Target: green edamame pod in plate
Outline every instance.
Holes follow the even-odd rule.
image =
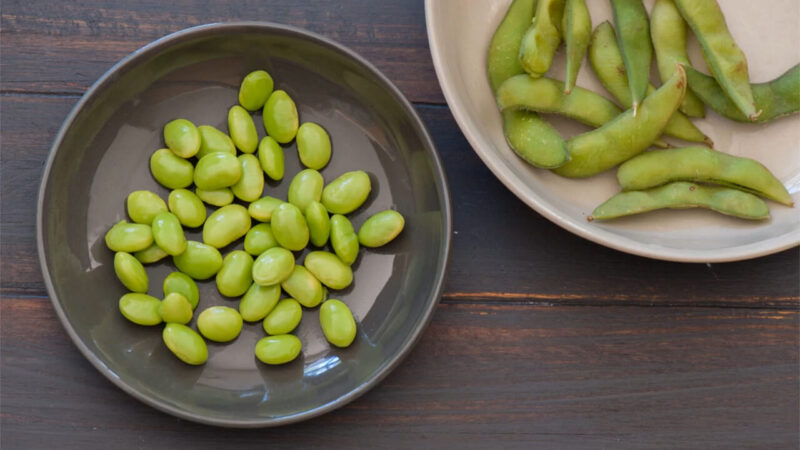
[[[284,364],[292,361],[297,358],[301,351],[302,347],[301,341],[294,335],[287,334],[283,335],[268,336],[261,339],[256,343],[255,350],[255,354],[258,360],[265,364],[274,365]]]
[[[592,31],[592,27],[591,18],[585,0],[566,0],[563,18],[562,31],[566,47],[566,73],[564,85],[564,94],[570,94],[576,82],[577,76],[589,43],[589,39]]]
[[[327,243],[330,233],[330,219],[327,210],[324,205],[318,201],[312,201],[306,208],[304,213],[309,231],[311,243],[317,247],[322,247]]]
[[[263,121],[266,132],[279,143],[284,144],[291,142],[296,136],[299,124],[299,119],[295,103],[285,91],[281,90],[276,90],[271,94],[263,108]]]
[[[153,243],[152,231],[150,225],[132,223],[122,220],[111,227],[105,236],[105,242],[108,248],[115,252],[135,252],[146,249]]]
[[[182,272],[196,280],[204,280],[210,278],[216,274],[222,265],[223,259],[217,248],[195,241],[187,241],[187,247],[185,251],[179,255],[173,256],[173,261],[176,267]]]
[[[222,152],[208,154],[197,162],[194,172],[194,182],[198,189],[213,190],[232,186],[237,183],[242,175],[241,164],[237,157],[231,154]]]
[[[281,180],[284,175],[285,168],[284,153],[282,148],[275,139],[270,136],[266,136],[260,141],[258,149],[258,157],[262,169],[271,180]]]
[[[564,0],[539,0],[532,24],[522,39],[519,56],[521,66],[527,73],[534,77],[539,77],[543,75],[549,70],[555,53],[561,41],[561,27],[564,10]]]
[[[150,225],[155,217],[158,213],[167,211],[167,205],[158,195],[150,191],[144,190],[137,190],[129,194],[126,200],[126,206],[128,214],[133,222]]]
[[[216,248],[220,248],[224,247],[245,235],[251,226],[251,219],[246,208],[237,204],[231,204],[218,209],[210,215],[204,225],[202,234],[204,243],[212,246]]]
[[[163,292],[165,297],[172,293],[177,293],[182,295],[190,304],[193,309],[196,308],[199,302],[199,291],[197,286],[193,279],[184,273],[180,272],[171,272],[165,279],[162,286]]]
[[[236,147],[244,153],[254,153],[258,145],[258,134],[251,116],[247,110],[237,104],[229,109],[228,116],[228,126],[231,138]]]
[[[195,155],[198,151],[200,147],[201,139],[199,132],[193,123],[184,119],[177,119],[167,123],[163,130],[163,134],[167,147],[177,155],[182,158],[189,158]]]
[[[319,317],[321,327],[326,338],[331,344],[341,348],[349,346],[355,338],[357,329],[355,321],[349,308],[341,300],[331,299],[324,302],[320,308]]]
[[[186,239],[178,217],[168,211],[157,214],[153,221],[152,228],[153,236],[155,243],[169,255],[176,255],[182,253],[186,248]]]
[[[238,157],[242,170],[242,174],[239,180],[230,188],[233,194],[241,200],[248,202],[252,202],[260,198],[264,188],[264,175],[257,157],[250,154],[243,154]]]
[[[239,304],[239,312],[243,319],[248,322],[254,322],[263,320],[269,314],[280,299],[281,289],[280,285],[262,286],[256,283],[253,283],[242,298]]]
[[[487,73],[493,92],[497,90],[501,83],[512,76],[525,72],[519,62],[519,51],[524,33],[530,27],[536,6],[536,0],[513,0],[502,21],[492,37],[487,56]]]
[[[379,247],[384,245],[393,240],[403,230],[405,223],[404,217],[399,212],[392,210],[384,210],[370,217],[364,222],[359,230],[358,235],[359,242],[366,247]]]
[[[311,122],[307,122],[300,125],[296,135],[298,155],[302,164],[311,169],[320,170],[327,165],[331,157],[331,143],[330,138],[326,130],[316,123]]]
[[[177,323],[168,323],[165,327],[162,334],[162,338],[165,344],[174,355],[186,364],[195,365],[200,365],[205,363],[208,358],[208,352],[206,343],[199,334],[187,326]]]
[[[323,299],[325,293],[321,283],[303,266],[299,265],[295,265],[294,269],[289,277],[281,283],[281,287],[293,298],[297,300],[303,307],[311,308],[316,307]]]
[[[223,295],[229,297],[237,297],[243,295],[253,283],[252,274],[253,259],[247,252],[240,250],[234,250],[224,257],[222,266],[216,275],[216,284],[219,292]]]
[[[143,293],[128,293],[121,297],[118,304],[120,311],[126,319],[136,324],[146,326],[159,325],[162,321],[159,310],[161,302],[159,299]]]
[[[162,186],[171,189],[175,189],[184,188],[192,184],[194,173],[194,166],[188,161],[178,156],[168,149],[159,149],[150,157],[150,169],[153,176]]]
[[[203,157],[211,153],[221,152],[236,155],[236,148],[230,137],[226,134],[212,126],[202,125],[197,128],[201,138],[200,148],[195,156],[199,161]]]
[[[170,212],[174,214],[179,220],[182,225],[191,228],[195,228],[200,226],[206,221],[206,209],[201,200],[192,192],[185,189],[176,189],[171,192],[168,197],[168,203]]]
[[[197,322],[197,326],[200,333],[207,339],[217,342],[228,342],[233,340],[240,334],[243,324],[242,318],[238,311],[230,307],[224,306],[212,306],[202,311],[198,317]]]
[[[640,104],[647,94],[652,56],[652,47],[647,12],[641,0],[611,0],[614,21],[619,31],[617,38],[629,81],[634,116],[636,115]]]
[[[127,289],[136,293],[146,293],[148,289],[148,277],[146,271],[142,265],[135,257],[128,253],[124,252],[116,252],[114,259],[114,269],[118,278]]]
[[[256,70],[245,76],[240,86],[238,97],[239,102],[241,106],[250,111],[255,111],[263,107],[274,88],[274,82],[271,76],[265,70]]]

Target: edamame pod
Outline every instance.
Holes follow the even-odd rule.
[[[239,105],[234,105],[229,109],[228,116],[228,127],[232,141],[236,147],[244,153],[254,153],[258,145],[258,134],[254,123],[248,111]]]
[[[223,258],[217,249],[211,246],[195,241],[187,241],[187,249],[180,255],[173,256],[173,261],[177,269],[196,280],[205,280],[210,278],[216,274],[222,266]]]
[[[294,251],[299,251],[304,249],[308,243],[310,233],[304,217],[300,210],[294,205],[290,203],[283,203],[273,210],[271,221],[271,227],[274,235],[278,243],[284,248]]]
[[[200,333],[207,339],[217,342],[228,342],[233,340],[240,334],[243,324],[242,318],[236,309],[225,306],[212,306],[202,311],[198,317],[197,322],[197,326]]]
[[[322,247],[327,243],[330,233],[330,220],[327,210],[324,205],[318,201],[311,201],[305,209],[305,217],[309,230],[311,243],[317,247]]]
[[[280,205],[284,203],[282,200],[269,196],[265,196],[249,204],[248,212],[253,219],[263,222],[270,222],[271,220],[273,211]]]
[[[511,149],[521,158],[535,167],[548,168],[558,167],[566,163],[570,158],[565,141],[551,125],[542,119],[534,112],[523,110],[510,110],[502,111],[504,135]]]
[[[162,286],[163,292],[165,297],[172,293],[177,293],[182,295],[190,304],[192,309],[196,308],[199,302],[199,291],[197,286],[193,279],[184,273],[180,272],[171,272],[165,279]]]
[[[155,217],[158,213],[167,211],[167,205],[158,195],[150,191],[144,190],[137,190],[129,194],[126,201],[127,212],[133,222],[150,225]]]
[[[690,66],[686,45],[687,27],[677,8],[672,0],[656,0],[651,12],[651,35],[659,74],[662,82],[670,78],[674,72],[676,64],[680,64],[686,67]],[[705,117],[705,106],[696,95],[691,92],[687,91],[679,111],[691,117]]]
[[[168,256],[157,244],[154,243],[145,249],[136,252],[132,254],[137,260],[143,264],[148,264],[156,262]]]
[[[302,309],[297,300],[290,298],[279,300],[277,304],[264,319],[262,325],[266,333],[270,335],[277,335],[288,334],[298,326],[302,318]]]
[[[627,111],[600,128],[575,136],[568,141],[568,146],[572,159],[566,164],[554,170],[557,174],[567,177],[587,177],[611,168],[642,152],[660,135],[664,127],[673,115],[681,101],[686,88],[686,76],[681,65],[670,80],[651,94],[643,101],[638,115],[634,115],[632,110]]]
[[[238,157],[242,170],[242,174],[237,183],[231,186],[231,190],[234,195],[241,200],[248,202],[252,202],[260,198],[264,188],[264,175],[257,157],[250,154],[243,154]]]
[[[243,319],[248,322],[254,322],[262,320],[270,313],[280,299],[281,289],[280,285],[263,286],[253,283],[242,298],[239,304],[239,312]]]
[[[191,228],[202,226],[206,219],[206,209],[201,200],[192,192],[185,189],[176,189],[169,194],[168,199],[169,210],[177,217],[182,225]]]
[[[344,264],[351,265],[354,263],[358,255],[359,247],[359,240],[350,221],[344,215],[336,214],[330,218],[331,227],[330,240],[335,253]]]
[[[193,314],[192,306],[184,296],[178,293],[174,292],[165,296],[165,298],[160,302],[159,313],[164,323],[174,323],[185,324],[191,321]]]
[[[612,219],[665,208],[680,209],[699,207],[710,209],[725,214],[745,219],[756,220],[769,218],[769,210],[766,204],[759,198],[752,194],[734,189],[712,186],[708,186],[685,182],[675,182],[669,184],[641,191],[628,191],[617,194],[595,209],[588,220]]]
[[[252,269],[252,277],[255,283],[264,286],[269,286],[279,284],[288,278],[291,274],[294,268],[295,262],[294,255],[290,251],[280,247],[274,247],[267,250],[258,257],[254,263]]]
[[[320,304],[324,296],[323,288],[320,282],[304,267],[296,264],[290,276],[282,282],[281,286],[290,296],[298,301],[303,307],[312,308]]]
[[[724,16],[716,0],[675,0],[675,3],[684,19],[692,29],[702,48],[704,57],[713,75],[727,95],[746,117],[753,121],[758,118],[760,111],[756,109],[750,85],[748,67],[746,57],[729,32]]]
[[[257,359],[263,363],[271,365],[278,365],[290,362],[297,358],[302,348],[302,343],[295,335],[285,334],[287,335],[268,336],[261,339],[256,343],[255,352]]]
[[[358,170],[345,173],[334,180],[324,187],[321,199],[322,204],[333,214],[348,214],[357,209],[365,202],[371,190],[371,184],[369,176],[366,172]]]
[[[258,149],[258,157],[262,169],[270,179],[277,181],[283,179],[285,168],[283,148],[271,136],[266,136],[260,141]]]
[[[131,253],[146,249],[153,243],[152,231],[150,225],[132,223],[122,220],[111,227],[105,236],[105,242],[108,248],[115,252],[126,252]]]
[[[592,31],[592,27],[591,18],[585,0],[566,0],[563,18],[562,30],[566,48],[566,72],[564,86],[564,93],[569,95],[574,86],[581,65],[589,43],[589,39]]]
[[[269,249],[279,245],[271,229],[271,225],[267,223],[261,223],[252,227],[245,236],[244,245],[245,251],[251,255],[257,256]]]
[[[306,169],[299,172],[291,181],[288,191],[288,201],[303,212],[312,201],[320,201],[324,184],[324,180],[321,174],[317,170],[311,169]]]
[[[223,295],[229,297],[234,297],[243,296],[253,282],[252,275],[253,259],[247,252],[240,250],[234,250],[224,257],[222,266],[216,275],[216,284],[219,292]]]
[[[561,41],[561,27],[564,10],[564,0],[539,0],[531,26],[522,39],[519,56],[521,66],[529,74],[534,77],[540,77],[548,71],[552,63],[553,57]]]
[[[641,190],[675,181],[710,182],[744,190],[773,200],[788,206],[793,206],[793,200],[786,188],[769,170],[760,163],[752,159],[730,155],[703,147],[687,147],[646,152],[621,165],[617,173],[617,178],[623,190]]]
[[[130,321],[136,324],[146,326],[159,325],[162,321],[159,311],[161,300],[143,293],[129,293],[122,296],[119,301],[119,308],[123,316]]]
[[[384,210],[368,218],[362,225],[358,233],[358,239],[362,246],[373,248],[382,246],[390,242],[403,231],[405,223],[404,217],[399,212],[392,210]]]
[[[800,111],[800,65],[799,63],[774,80],[764,83],[751,84],[751,88],[756,107],[763,112],[754,120],[748,119],[728,97],[714,78],[697,71],[690,67],[685,67],[689,84],[689,88],[701,98],[703,102],[719,114],[732,120],[740,122],[751,122],[762,123]]]
[[[233,142],[229,136],[213,126],[203,125],[197,128],[201,138],[200,148],[195,156],[198,160],[211,153],[221,152],[236,155],[236,148]]]
[[[348,347],[353,341],[355,337],[357,329],[355,321],[351,312],[347,305],[339,300],[331,299],[324,302],[320,308],[319,315],[320,324],[324,335],[329,342],[334,345],[341,348]]]
[[[240,86],[238,97],[240,105],[250,111],[255,111],[262,108],[272,92],[274,87],[274,83],[272,77],[265,70],[256,70],[245,76]]]
[[[190,328],[184,325],[176,323],[168,323],[165,327],[162,334],[162,338],[165,344],[174,355],[186,364],[195,365],[202,365],[207,361],[208,357],[207,345],[200,335]]]
[[[320,170],[327,165],[331,157],[331,143],[330,138],[326,130],[316,123],[310,122],[306,122],[301,125],[298,130],[296,135],[298,155],[301,163],[310,169]]]
[[[199,132],[193,123],[184,119],[177,119],[167,123],[163,130],[164,139],[167,147],[178,156],[182,158],[189,158],[195,155],[198,151],[200,147],[201,139]]]
[[[343,289],[349,286],[353,280],[353,273],[351,267],[343,262],[334,254],[324,251],[312,251],[305,256],[304,265],[322,284],[332,289]]]
[[[241,164],[237,157],[228,153],[219,152],[208,154],[198,161],[194,173],[194,182],[198,189],[213,190],[231,186],[237,183],[242,175]]]
[[[204,202],[210,205],[219,207],[228,205],[233,202],[234,196],[230,188],[225,188],[210,190],[196,189],[195,194]]]
[[[210,215],[204,225],[202,234],[204,243],[212,246],[216,248],[220,248],[224,247],[245,235],[251,226],[251,219],[246,208],[237,204],[232,204],[220,208]]]
[[[116,252],[114,259],[114,269],[117,277],[128,290],[137,293],[146,293],[148,289],[148,277],[146,271],[142,265],[135,257],[128,253],[124,252]]]
[[[284,144],[291,142],[295,137],[298,131],[299,119],[295,103],[289,95],[283,90],[276,90],[270,96],[264,106],[263,113],[263,121],[266,132],[279,143]]]
[[[536,0],[513,0],[502,21],[496,30],[492,38],[487,55],[487,67],[488,77],[494,93],[501,83],[512,76],[520,74],[524,72],[519,60],[519,51],[523,36],[531,24],[536,6]]]
[[[192,163],[176,155],[168,149],[160,149],[153,153],[150,159],[150,169],[153,176],[161,185],[169,189],[176,189],[188,187],[192,184],[194,171]]]
[[[186,248],[186,239],[178,217],[171,213],[167,212],[157,214],[153,221],[152,228],[153,237],[156,244],[168,254],[173,256],[182,253]]]
[[[617,38],[628,78],[632,102],[633,115],[636,116],[640,104],[647,94],[652,54],[652,47],[647,12],[641,0],[611,0],[614,21],[619,31]]]

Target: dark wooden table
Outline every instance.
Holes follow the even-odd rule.
[[[422,0],[236,1],[5,0],[2,4],[1,116],[2,250],[0,304],[2,355],[0,400],[3,448],[232,448],[243,444],[268,448],[446,448],[623,448],[797,448],[800,416],[799,352],[800,260],[798,248],[748,262],[706,265],[659,262],[616,252],[573,236],[529,209],[496,180],[471,149],[450,114],[437,83],[428,48]],[[454,246],[445,294],[431,324],[410,357],[375,389],[346,407],[306,423],[274,429],[230,430],[197,425],[163,414],[126,395],[97,372],[74,347],[55,316],[42,281],[35,246],[35,202],[42,169],[50,145],[65,116],[91,83],[122,57],[154,39],[183,28],[211,22],[257,19],[286,23],[313,30],[345,44],[377,65],[413,101],[436,141],[450,180],[455,213]]]

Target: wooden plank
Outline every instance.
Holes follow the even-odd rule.
[[[306,2],[300,7],[295,0],[253,1],[232,0],[199,2],[187,0],[171,1],[167,10],[163,1],[148,0],[133,2],[120,2],[116,0],[97,0],[85,2],[50,2],[4,1],[2,15],[2,46],[3,60],[0,66],[3,92],[52,92],[80,94],[117,61],[151,41],[178,30],[207,23],[261,20],[292,25],[315,32],[344,44],[368,59],[389,77],[413,101],[444,103],[428,51],[423,2],[408,0],[381,1],[379,5],[371,0],[323,0]]]
[[[800,404],[797,337],[800,314],[796,311],[706,308],[665,308],[451,304],[441,305],[418,346],[400,367],[371,392],[342,409],[306,423],[269,430],[226,430],[202,426],[175,419],[139,403],[105,380],[78,352],[61,328],[47,298],[5,297],[0,303],[2,351],[2,448],[87,448],[114,442],[114,447],[157,447],[219,448],[259,443],[274,448],[306,448],[324,441],[327,448],[529,448],[533,443],[550,448],[797,448]]]
[[[418,111],[434,137],[448,174],[455,213],[453,251],[444,300],[460,302],[480,301],[529,303],[677,305],[719,305],[794,307],[800,306],[800,250],[795,249],[747,262],[707,265],[670,263],[644,259],[605,248],[568,233],[528,208],[504,187],[479,160],[457,127],[448,109],[443,107],[417,106]],[[2,258],[0,268],[4,275],[0,286],[5,293],[45,295],[35,249],[35,203],[42,165],[56,131],[77,98],[66,96],[4,95],[0,100],[4,148],[0,158],[0,181],[3,191],[0,222]],[[496,230],[501,218],[503,230]]]

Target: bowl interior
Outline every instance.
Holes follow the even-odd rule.
[[[297,420],[334,408],[363,392],[394,366],[420,333],[437,303],[449,247],[450,214],[444,177],[430,139],[409,104],[394,87],[373,68],[339,46],[292,28],[262,24],[209,25],[181,32],[151,44],[120,63],[88,93],[70,117],[55,144],[40,196],[40,251],[54,304],[72,337],[90,360],[114,382],[148,403],[182,417],[224,425],[265,425]],[[210,358],[204,366],[190,368],[171,355],[161,341],[161,327],[140,327],[126,321],[118,311],[117,300],[126,290],[114,277],[113,253],[104,246],[104,234],[114,222],[126,218],[125,198],[132,190],[149,189],[166,199],[169,191],[158,184],[149,173],[149,155],[163,146],[162,125],[178,116],[227,131],[227,109],[237,103],[238,86],[244,74],[256,69],[266,69],[275,79],[276,89],[284,89],[295,99],[302,121],[318,122],[329,132],[333,145],[333,159],[321,172],[327,182],[349,170],[363,169],[371,175],[373,190],[364,206],[349,216],[357,229],[370,214],[392,207],[406,215],[406,229],[395,241],[380,249],[363,251],[354,266],[355,282],[347,289],[329,294],[349,304],[359,325],[356,341],[347,349],[330,348],[320,329],[317,309],[306,310],[296,334],[303,342],[302,356],[290,364],[275,367],[262,365],[254,358],[254,343],[265,335],[260,323],[246,324],[240,337],[230,344],[209,344]],[[294,142],[286,147],[286,178],[281,182],[268,182],[264,194],[285,198],[290,179],[301,169]],[[198,283],[202,297],[194,316],[210,305],[238,306],[238,299],[222,298],[213,279]],[[162,281],[175,267],[167,260],[148,266],[151,296],[162,297]],[[261,137],[264,133],[260,111],[253,116]],[[187,230],[188,239],[202,240],[199,230]],[[221,253],[243,247],[241,240]],[[306,252],[295,253],[299,264]]]
[[[772,217],[769,221],[756,223],[733,219],[705,210],[660,211],[607,222],[587,223],[586,218],[594,208],[619,191],[615,169],[584,180],[564,179],[546,170],[532,168],[516,156],[504,140],[500,115],[486,75],[486,49],[511,0],[473,1],[467,9],[461,0],[427,0],[426,7],[428,33],[434,63],[441,86],[457,122],[477,153],[500,180],[521,199],[554,222],[577,234],[607,246],[632,253],[663,259],[700,262],[723,261],[754,257],[787,248],[800,243],[800,215],[797,210],[769,201]],[[800,30],[795,20],[800,14],[800,3],[792,0],[777,0],[767,9],[746,0],[724,1],[723,10],[731,32],[748,57],[752,83],[774,79],[800,60]],[[764,125],[739,124],[720,117],[709,109],[706,118],[694,120],[697,126],[712,138],[718,150],[755,159],[764,164],[787,186],[796,203],[800,203],[800,115],[794,115]],[[577,81],[578,85],[611,98],[584,59]],[[609,2],[587,2],[595,27],[606,20],[613,21]],[[589,129],[564,118],[546,116],[566,138]],[[547,76],[564,80],[564,49],[562,45]],[[696,39],[690,35],[689,52],[693,64],[704,71],[705,67]],[[655,0],[644,0],[649,12]],[[660,85],[654,68],[652,82]],[[669,139],[674,145],[689,145]]]

